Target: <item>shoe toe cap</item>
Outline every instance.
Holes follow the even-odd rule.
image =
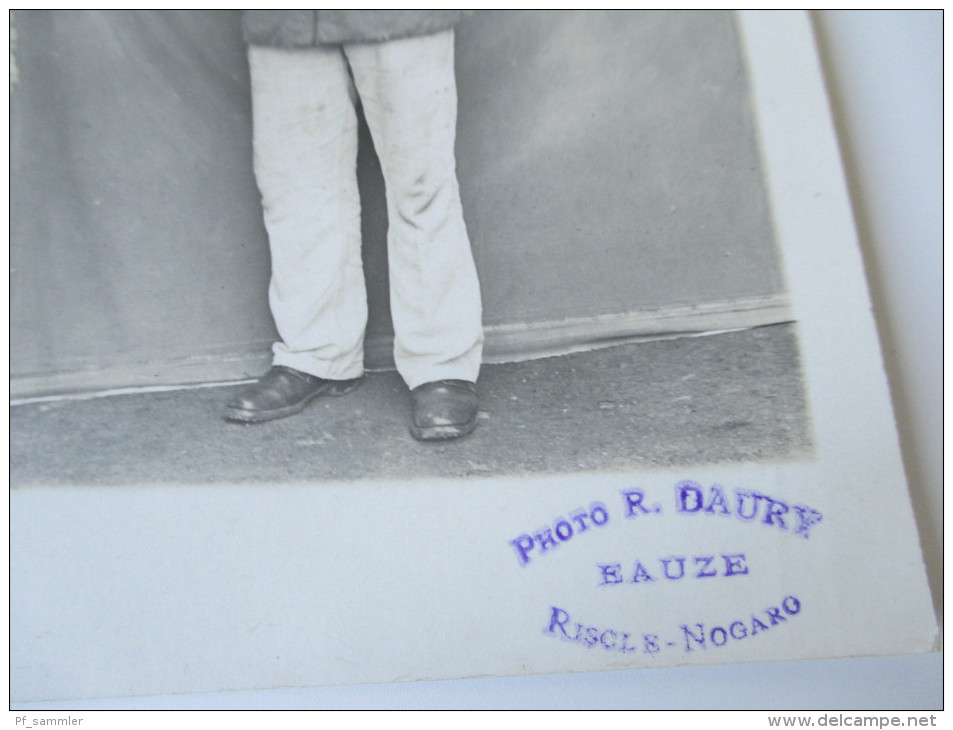
[[[414,403],[413,432],[419,438],[450,438],[468,433],[474,429],[478,408],[478,398],[472,383],[461,381],[442,381],[423,385],[413,391]]]

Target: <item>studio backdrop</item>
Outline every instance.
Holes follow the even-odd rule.
[[[742,49],[732,14],[718,12],[484,11],[467,18],[457,29],[458,177],[483,293],[489,363],[552,354],[626,338],[700,332],[775,323],[789,318],[782,266],[774,242]],[[13,11],[11,34],[11,364],[14,397],[106,388],[230,380],[255,376],[265,368],[275,332],[266,302],[270,259],[252,167],[250,82],[238,11]],[[383,181],[367,130],[362,125],[359,174],[363,203],[364,255],[371,317],[367,337],[367,367],[389,368],[392,335],[387,290]]]

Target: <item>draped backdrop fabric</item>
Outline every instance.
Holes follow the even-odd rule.
[[[718,12],[566,11],[483,11],[466,18],[455,30],[459,103],[457,158],[463,206],[482,285],[489,360],[547,354],[578,341],[694,328],[696,313],[717,312],[699,327],[783,320],[784,276],[773,236],[743,58],[732,13]],[[241,378],[260,373],[276,334],[267,305],[270,258],[253,171],[247,53],[239,11],[27,10],[11,13],[11,367],[14,395]],[[387,226],[381,170],[363,126],[358,164],[363,206],[364,255],[370,306],[367,363],[370,368],[389,366],[391,332],[384,244]]]

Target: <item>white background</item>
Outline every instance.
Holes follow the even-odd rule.
[[[942,11],[819,11],[812,15],[840,142],[900,432],[904,460],[931,586],[938,606],[942,588]],[[942,708],[941,654],[916,656],[611,672],[586,674],[178,696],[101,701],[32,704],[30,709],[283,709],[340,708],[682,709],[929,710]]]

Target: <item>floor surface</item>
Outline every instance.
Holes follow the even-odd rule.
[[[420,444],[409,435],[410,399],[396,372],[370,373],[359,389],[344,397],[318,400],[292,418],[252,426],[224,422],[222,407],[240,385],[16,405],[10,410],[11,482],[15,488],[31,485],[296,481],[383,478],[458,477],[603,470],[792,458],[812,448],[794,325],[777,325],[715,335],[619,345],[594,351],[511,364],[485,366],[480,379],[481,409],[477,431],[461,441]]]

